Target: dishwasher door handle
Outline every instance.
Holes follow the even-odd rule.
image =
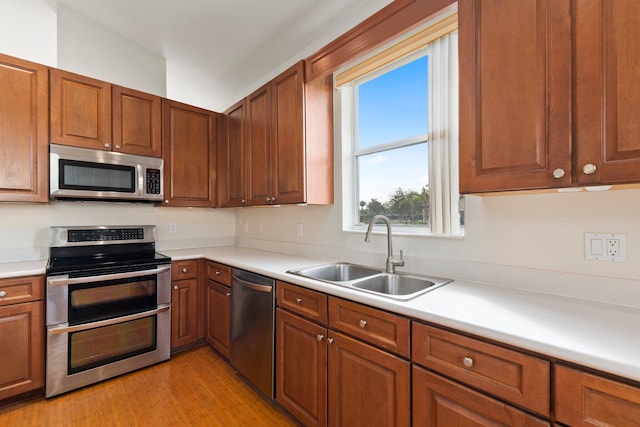
[[[244,280],[234,275],[234,276],[231,277],[241,285],[260,292],[271,293],[273,287],[269,285],[263,285],[250,282]]]

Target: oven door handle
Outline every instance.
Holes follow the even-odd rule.
[[[131,278],[145,275],[156,274],[160,274],[170,270],[171,266],[167,265],[154,269],[121,273],[85,277],[71,278],[67,275],[53,277],[48,279],[48,284],[54,286],[61,286],[86,283],[97,282],[127,278]]]
[[[170,310],[170,304],[160,304],[156,309],[125,316],[77,325],[71,326],[66,326],[69,324],[64,324],[59,326],[55,326],[48,328],[48,334],[56,335],[75,332],[107,326],[152,316]]]

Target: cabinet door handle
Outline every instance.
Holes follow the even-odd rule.
[[[553,176],[555,179],[559,179],[565,176],[565,170],[561,168],[558,168],[553,171]]]
[[[226,292],[226,296],[228,297],[232,295],[231,294],[230,292]]]
[[[189,270],[185,267],[183,267],[181,271],[183,272],[181,273],[187,273],[188,271]]]
[[[6,291],[0,291],[0,297],[4,297],[8,294],[7,293]]]
[[[104,143],[104,147],[107,148],[111,147],[110,146],[110,144],[108,143]]]
[[[216,271],[215,274],[215,275],[219,275],[222,273],[220,271]]]
[[[174,285],[173,288],[174,290],[178,290],[179,288],[179,286],[178,285]]]
[[[297,304],[301,304],[302,300],[301,298],[295,298],[295,300]]]
[[[361,328],[365,328],[367,324],[367,321],[365,320],[361,320],[359,321],[359,325]]]
[[[583,166],[583,173],[588,175],[592,174],[596,172],[597,168],[594,164],[587,164]]]
[[[330,344],[332,344],[334,340],[333,338],[327,338],[327,342]]]
[[[317,342],[318,340],[319,342],[323,340],[324,339],[324,335],[320,334],[318,334],[316,338],[317,338]]]
[[[115,145],[116,150],[117,149],[120,149],[121,148],[120,145]]]
[[[468,368],[469,368],[473,367],[474,363],[474,362],[473,358],[469,357],[464,357],[463,360],[463,365]]]

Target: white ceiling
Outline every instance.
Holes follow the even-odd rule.
[[[391,2],[391,0],[57,0],[62,4],[87,16],[170,62],[180,63],[210,77],[211,81],[228,85],[221,97],[237,96],[237,99],[220,99],[219,103],[232,103],[271,78],[288,66],[317,50]]]

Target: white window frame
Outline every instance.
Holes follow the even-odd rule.
[[[428,147],[430,208],[430,227],[397,227],[393,233],[411,235],[462,236],[464,229],[460,226],[458,182],[458,102],[457,31],[449,36],[454,39],[447,44],[443,44],[448,51],[451,64],[445,63],[443,68],[430,58],[429,63],[429,98],[428,102],[429,122],[427,135],[421,135],[380,145],[357,149],[357,92],[354,87],[395,69],[427,54],[431,56],[431,49],[438,44],[437,40],[431,41],[428,46],[417,49],[369,73],[364,73],[337,88],[336,109],[339,120],[338,130],[342,145],[343,231],[365,231],[368,224],[359,223],[360,205],[357,195],[359,187],[357,158],[362,155],[400,148],[426,142]],[[448,83],[441,86],[439,92],[434,85],[434,75]],[[346,68],[357,69],[366,60]],[[432,123],[439,123],[446,128],[436,129]],[[440,103],[442,108],[432,108],[433,103]]]

